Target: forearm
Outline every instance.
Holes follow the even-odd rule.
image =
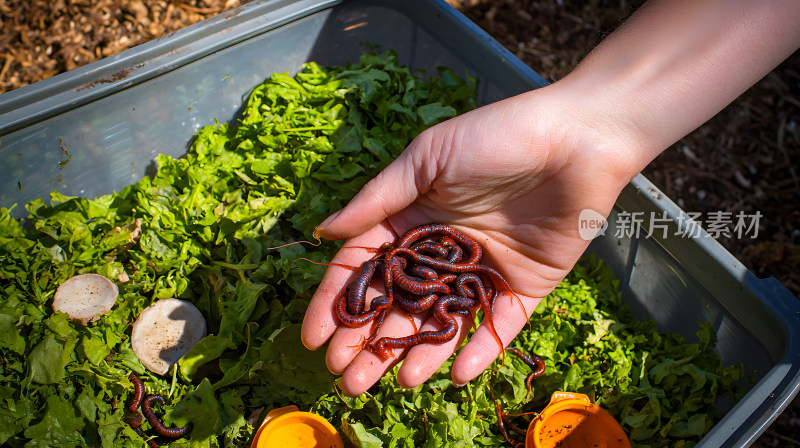
[[[800,46],[800,0],[656,0],[646,4],[588,55],[571,74],[552,86],[572,102],[578,116],[589,126],[603,127],[617,137],[630,153],[629,175],[635,174],[667,147],[708,120],[765,75]]]

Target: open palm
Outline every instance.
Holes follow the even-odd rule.
[[[627,172],[623,145],[613,145],[614,135],[579,121],[560,105],[550,103],[547,87],[472,111],[433,127],[419,136],[394,163],[369,182],[342,211],[328,219],[317,231],[326,239],[349,239],[332,262],[357,266],[375,254],[347,246],[378,247],[410,229],[428,223],[444,223],[472,237],[484,247],[484,263],[496,269],[510,283],[516,297],[500,293],[493,306],[494,327],[505,346],[522,328],[540,300],[564,278],[589,244],[578,234],[579,212],[591,208],[606,217],[623,186],[634,173]],[[395,354],[386,361],[360,347],[371,326],[356,328],[339,326],[332,304],[354,275],[348,269],[332,266],[327,272],[310,305],[303,324],[303,340],[307,347],[317,349],[330,339],[327,356],[329,370],[342,376],[341,387],[347,395],[358,395],[367,389],[395,364],[405,358],[397,377],[402,387],[414,387],[427,380],[461,344],[471,327],[469,318],[458,315],[459,335],[447,344],[423,344]],[[455,383],[464,384],[485,370],[502,350],[486,326],[482,324],[456,357],[451,373]],[[438,322],[427,314],[410,317],[395,309],[389,313],[377,337],[399,337],[439,328]]]

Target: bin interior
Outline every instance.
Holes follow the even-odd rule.
[[[26,215],[23,205],[34,198],[46,198],[54,188],[67,195],[94,197],[116,191],[152,172],[157,153],[178,157],[185,153],[197,128],[214,123],[233,121],[251,89],[273,72],[296,73],[306,61],[340,65],[354,61],[372,45],[394,49],[404,65],[433,72],[438,64],[480,78],[479,99],[486,104],[545,84],[544,80],[442,1],[413,2],[368,0],[343,2],[303,0],[252,2],[223,17],[217,17],[97,63],[0,96],[0,206],[18,205],[14,213],[18,218]],[[594,240],[589,250],[607,261],[620,279],[623,296],[638,316],[656,319],[659,328],[694,340],[698,322],[710,322],[718,334],[718,351],[725,364],[741,363],[755,384],[749,395],[738,402],[721,405],[731,409],[698,446],[736,446],[754,440],[798,389],[797,332],[772,302],[775,295],[786,297],[785,289],[767,288],[712,239],[619,237],[610,232]],[[667,198],[650,194],[655,188],[640,176],[624,191],[609,219],[609,229],[614,229],[620,212],[630,211],[681,213]],[[673,233],[680,228],[674,221],[669,229]],[[772,402],[764,401],[771,392]]]

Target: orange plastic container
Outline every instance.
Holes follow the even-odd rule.
[[[316,414],[300,411],[296,406],[292,405],[286,407],[275,409],[268,413],[258,430],[251,444],[251,448],[344,448],[343,442],[335,428],[326,420]]]
[[[550,404],[531,422],[526,435],[526,448],[584,448],[588,447],[609,448],[630,448],[630,441],[619,424],[607,411],[592,403],[589,397],[583,394],[559,391],[552,394]]]

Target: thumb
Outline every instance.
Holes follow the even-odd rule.
[[[430,181],[421,180],[422,172],[420,162],[428,152],[420,149],[424,146],[419,142],[425,139],[417,138],[400,156],[366,184],[346,206],[323,221],[314,231],[315,237],[336,240],[350,238],[362,234],[376,226],[390,216],[402,210],[411,204],[430,187]],[[428,175],[425,179],[433,179],[436,175]]]

